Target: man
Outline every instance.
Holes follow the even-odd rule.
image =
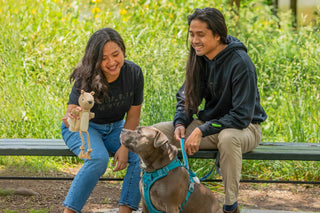
[[[223,211],[235,213],[240,212],[237,201],[242,165],[242,153],[248,152],[254,149],[260,142],[262,135],[260,124],[268,118],[260,103],[260,98],[257,86],[256,68],[247,54],[247,49],[239,40],[227,35],[227,29],[224,18],[219,10],[212,8],[203,9],[196,9],[194,13],[188,17],[190,48],[186,71],[186,80],[176,95],[177,101],[177,107],[173,122],[165,122],[153,125],[167,135],[169,141],[178,146],[181,138],[186,138],[185,147],[187,154],[192,155],[200,149],[218,149],[220,153],[220,164],[223,181],[225,188],[225,201]],[[204,109],[198,111],[199,106],[204,98],[205,102]],[[197,114],[197,119],[193,119],[193,114]]]

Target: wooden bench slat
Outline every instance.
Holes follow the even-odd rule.
[[[11,156],[75,156],[70,150],[52,149],[53,150],[35,149],[30,149],[18,150],[19,149],[13,150],[14,149],[6,151],[6,153],[2,153],[0,150],[0,155]]]
[[[308,146],[309,148],[309,146],[316,147],[320,147],[320,143],[314,143],[298,142],[262,142],[259,144],[262,144],[264,146],[274,146],[279,147],[283,146],[292,147],[297,146],[304,147]]]
[[[319,155],[319,148],[318,150],[310,147],[303,147],[295,149],[285,148],[271,148],[260,146],[253,150],[257,151],[255,152],[260,152],[265,153],[263,152],[269,153],[271,152],[275,154],[280,153],[291,153],[296,154],[303,153],[310,154],[314,153],[314,154],[318,153]]]
[[[320,161],[320,144],[314,143],[304,143],[282,142],[262,142],[258,147],[251,152],[243,154],[243,159],[258,160],[295,160],[316,161]],[[75,156],[67,147],[62,139],[0,139],[0,155],[11,155],[42,156]],[[211,159],[215,159],[217,155],[217,150],[201,150],[189,158]],[[179,156],[181,159],[181,152],[179,152]]]
[[[40,156],[75,156],[67,147],[62,139],[0,139],[0,155],[13,155]]]

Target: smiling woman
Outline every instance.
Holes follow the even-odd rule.
[[[142,72],[139,66],[130,61],[124,60],[125,54],[125,45],[120,35],[114,29],[108,28],[103,28],[92,35],[89,40],[82,61],[78,67],[74,69],[70,77],[70,82],[74,81],[74,85],[70,94],[66,113],[61,128],[62,136],[66,144],[73,153],[77,155],[80,153],[81,138],[80,135],[69,130],[69,126],[66,120],[77,117],[71,113],[75,107],[81,111],[78,101],[80,90],[93,91],[98,95],[94,97],[96,102],[91,111],[96,114],[94,118],[90,120],[88,131],[92,147],[91,160],[84,159],[84,164],[74,179],[63,205],[65,206],[65,213],[74,212],[80,212],[99,179],[105,172],[107,168],[109,159],[109,152],[114,153],[114,172],[125,169],[129,163],[126,174],[124,178],[122,191],[119,203],[120,208],[119,212],[130,212],[138,209],[140,198],[140,193],[138,187],[140,179],[139,157],[130,151],[120,143],[120,133],[123,128],[128,129],[134,129],[139,125],[144,83]]]
[[[118,78],[120,74],[120,70],[124,63],[124,53],[116,43],[112,41],[109,41],[104,45],[103,50],[103,55],[101,65],[101,69],[103,72],[106,78],[108,83],[110,83],[114,81]]]

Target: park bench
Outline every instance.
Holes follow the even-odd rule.
[[[309,161],[320,161],[320,143],[306,143],[284,142],[261,142],[259,146],[254,149],[253,151],[243,154],[243,159],[252,160],[286,160]],[[0,139],[0,156],[75,156],[68,148],[62,139]],[[188,158],[209,159],[215,159],[217,155],[218,151],[216,150],[200,150],[194,155]],[[179,158],[183,158],[181,153],[179,150]]]

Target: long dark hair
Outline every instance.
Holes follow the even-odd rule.
[[[109,85],[105,76],[102,71],[100,67],[102,61],[103,53],[103,47],[107,42],[112,41],[116,43],[120,48],[125,56],[126,49],[123,40],[118,32],[111,28],[103,28],[93,33],[88,42],[85,51],[85,53],[80,64],[76,67],[72,73],[69,78],[70,82],[75,81],[76,84],[80,84],[82,88],[77,88],[88,92],[95,91],[95,100],[97,103],[101,103],[101,100],[108,97],[108,91]]]
[[[201,103],[200,91],[200,87],[201,75],[201,71],[205,69],[204,60],[202,56],[197,56],[194,49],[190,44],[189,51],[189,57],[187,62],[186,73],[185,96],[185,109],[188,113],[190,111],[197,112],[198,107]],[[207,23],[207,28],[213,32],[213,36],[218,35],[220,36],[220,40],[223,44],[227,44],[227,28],[225,23],[225,19],[220,11],[214,8],[209,8],[199,9],[197,8],[194,13],[188,16],[188,22],[189,28],[192,20],[198,20]],[[189,45],[189,33],[188,31],[187,41],[187,45]]]

